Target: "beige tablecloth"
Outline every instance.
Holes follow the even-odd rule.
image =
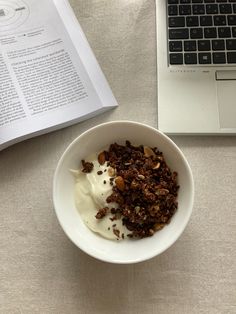
[[[114,265],[98,261],[88,256],[75,247],[64,234],[55,217],[52,201],[52,179],[56,164],[60,156],[71,140],[88,128],[102,122],[120,119],[130,119],[156,126],[157,116],[156,104],[155,5],[154,0],[71,0],[72,5],[100,64],[120,105],[119,108],[77,125],[18,144],[0,152],[0,313],[40,313],[71,314],[75,313],[88,314],[149,314],[153,313],[170,314],[198,314],[202,313],[221,314],[236,313],[236,137],[173,137],[174,141],[180,146],[189,161],[194,174],[196,190],[193,214],[190,222],[181,238],[168,251],[151,260],[136,265]]]

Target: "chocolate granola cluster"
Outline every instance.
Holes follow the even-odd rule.
[[[107,166],[109,166],[108,173],[110,172],[110,183],[112,186],[112,194],[106,199],[107,203],[114,203],[118,204],[117,208],[112,208],[111,210],[107,207],[99,209],[96,218],[101,220],[109,211],[113,214],[112,220],[122,219],[123,223],[130,232],[129,237],[142,238],[151,236],[170,222],[171,218],[177,209],[177,195],[179,187],[177,183],[177,173],[170,170],[166,163],[162,153],[156,147],[152,148],[142,145],[138,146],[134,146],[127,140],[124,146],[116,143],[110,145],[109,149],[100,153],[97,159],[101,165],[107,162]]]

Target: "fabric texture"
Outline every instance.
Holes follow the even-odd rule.
[[[156,57],[155,4],[154,0],[71,0],[71,4],[119,104],[118,108],[81,123],[56,132],[25,141],[0,152],[0,314],[30,314],[34,313],[51,314],[101,314],[157,314],[232,314],[236,312],[236,137],[173,137],[174,142],[182,149],[192,168],[195,182],[195,199],[192,217],[184,233],[174,245],[161,255],[145,262],[133,265],[116,265],[104,263],[88,256],[71,243],[60,227],[54,212],[52,200],[52,179],[58,159],[71,141],[85,130],[102,122],[123,119],[138,121],[157,127],[156,90]]]

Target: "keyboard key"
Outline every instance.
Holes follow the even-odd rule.
[[[219,16],[214,16],[214,25],[217,26],[222,26],[226,25],[226,17],[223,15],[217,15]]]
[[[230,38],[231,36],[231,32],[230,27],[219,27],[218,30],[218,37],[221,38]]]
[[[192,6],[193,12],[193,14],[198,15],[199,15],[205,14],[205,6],[200,4],[198,5],[194,5]]]
[[[218,5],[216,4],[207,4],[206,7],[206,13],[209,14],[218,14]]]
[[[189,30],[185,28],[180,28],[182,29],[178,28],[180,29],[170,29],[169,32],[169,39],[188,39],[189,37]]]
[[[184,41],[184,51],[196,51],[197,45],[196,46],[196,41]]]
[[[199,39],[203,38],[203,32],[202,28],[190,28],[190,38],[193,39]]]
[[[179,65],[183,64],[183,54],[181,53],[170,53],[170,64],[173,65]]]
[[[233,12],[236,13],[236,4],[233,4]]]
[[[220,4],[219,7],[220,13],[223,14],[228,14],[232,13],[232,8],[231,4]]]
[[[170,41],[169,44],[169,51],[174,52],[181,52],[182,50],[182,41]]]
[[[201,51],[210,51],[211,49],[210,40],[199,40],[198,43],[198,50]]]
[[[204,37],[207,38],[216,38],[217,36],[216,28],[214,27],[210,28],[204,28]]]
[[[184,27],[185,25],[185,18],[183,17],[169,17],[169,27]]]
[[[179,15],[190,15],[191,13],[191,6],[189,5],[179,5]]]
[[[230,15],[226,18],[228,19],[228,25],[236,25],[236,16],[234,15]]]
[[[178,0],[168,0],[168,4],[178,4]]]
[[[236,37],[236,27],[232,27],[232,36],[235,37]]]
[[[176,5],[169,5],[168,8],[168,14],[172,16],[173,15],[178,15],[178,6]]]
[[[185,64],[191,65],[192,64],[197,64],[197,54],[195,53],[185,53],[184,56],[184,60]]]
[[[186,18],[186,25],[189,27],[199,26],[199,21],[198,16],[189,16],[187,17]]]
[[[192,3],[203,3],[203,0],[192,0]]]
[[[212,16],[200,16],[200,26],[213,26]]]
[[[236,50],[236,39],[228,39],[230,40],[226,40],[226,46],[227,50]]]
[[[228,63],[236,63],[236,52],[228,52],[227,55],[227,59]]]
[[[226,63],[226,59],[225,52],[213,52],[213,63],[216,64],[224,64]]]
[[[187,3],[191,3],[191,0],[180,0],[180,3],[187,4]]]
[[[199,60],[199,64],[211,64],[211,53],[199,53],[198,56]]]
[[[212,50],[216,51],[217,50],[225,50],[225,44],[224,40],[212,40]]]

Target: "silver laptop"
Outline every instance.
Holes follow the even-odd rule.
[[[157,32],[157,58],[158,80],[158,128],[166,133],[173,134],[236,134],[236,0],[156,0]]]

